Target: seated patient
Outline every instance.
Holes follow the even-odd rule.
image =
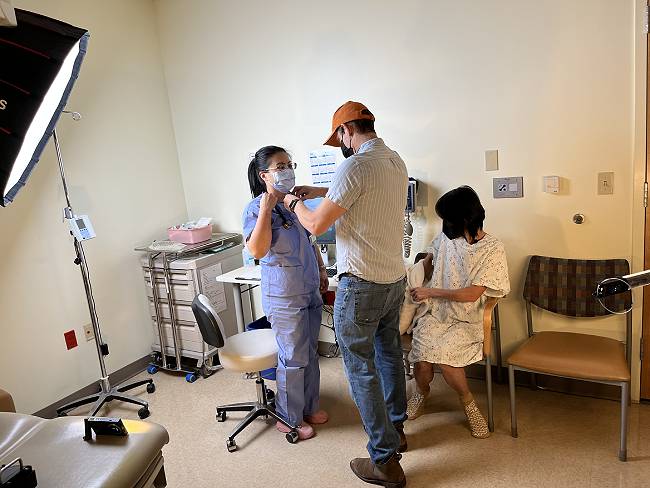
[[[413,300],[426,303],[426,313],[418,319],[413,330],[412,349],[408,358],[414,366],[414,374],[417,387],[408,401],[407,414],[410,420],[418,417],[423,403],[430,390],[429,385],[434,376],[433,364],[439,365],[445,380],[458,394],[468,420],[472,436],[482,439],[489,436],[488,426],[477,406],[467,384],[464,367],[483,359],[483,311],[487,297],[504,297],[510,290],[504,246],[498,239],[482,231],[485,213],[478,196],[472,188],[464,186],[450,191],[442,196],[436,204],[435,211],[443,221],[442,231],[426,250],[433,266],[433,274],[427,286],[414,288],[410,291]]]

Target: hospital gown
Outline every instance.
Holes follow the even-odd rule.
[[[480,241],[470,245],[463,237],[449,240],[444,233],[440,233],[425,251],[433,254],[433,274],[431,280],[425,286],[434,288],[457,289],[468,287],[472,285],[485,286],[486,290],[476,302],[460,302],[437,298],[427,299],[428,311],[418,319],[413,330],[412,349],[408,358],[412,364],[421,361],[458,367],[466,366],[483,359],[483,310],[488,297],[502,297],[509,293],[510,287],[504,245],[496,238],[487,233]]]

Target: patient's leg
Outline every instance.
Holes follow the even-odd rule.
[[[430,384],[434,377],[433,364],[423,361],[414,363],[414,375],[417,386],[407,401],[407,416],[410,421],[418,417],[421,413],[421,408],[427,395],[430,393]]]
[[[469,423],[472,436],[479,438],[484,438],[489,437],[490,433],[486,422],[478,407],[468,386],[464,368],[459,368],[441,364],[440,366],[444,378],[448,385],[454,389],[458,394]]]
[[[469,389],[464,369],[463,367],[453,367],[448,365],[440,364],[440,367],[444,378],[447,384],[456,391],[463,401],[471,399],[471,393]]]
[[[414,375],[418,390],[422,395],[427,396],[430,391],[430,384],[434,377],[434,373],[433,364],[424,361],[420,361],[415,363],[414,368]]]

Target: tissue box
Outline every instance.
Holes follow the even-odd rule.
[[[186,244],[193,244],[209,240],[212,234],[212,224],[203,227],[186,230],[187,229],[178,229],[168,228],[168,236],[170,240]]]

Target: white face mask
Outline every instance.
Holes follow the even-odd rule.
[[[288,168],[278,171],[272,172],[274,181],[272,185],[275,189],[283,193],[289,193],[295,185],[295,174],[293,169]]]

